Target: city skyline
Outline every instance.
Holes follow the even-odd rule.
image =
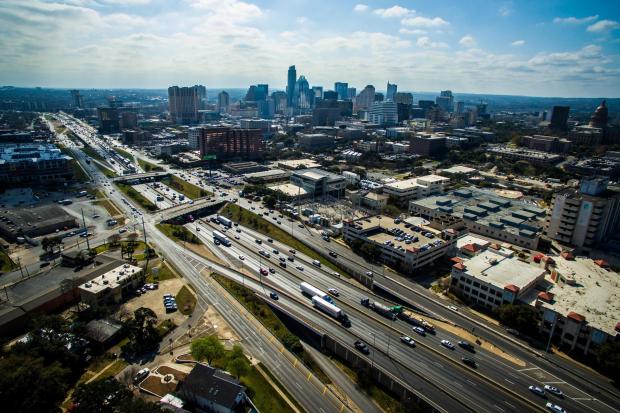
[[[83,0],[15,2],[10,0],[0,3],[0,20],[3,46],[0,52],[0,85],[69,88],[164,88],[174,84],[204,84],[210,87],[243,88],[260,82],[272,85],[274,89],[285,90],[287,66],[296,65],[298,75],[306,75],[310,86],[321,85],[327,90],[340,80],[360,89],[370,83],[382,91],[389,79],[404,91],[456,90],[465,93],[569,97],[620,96],[619,27],[620,9],[602,2],[552,1],[543,5],[479,0],[469,4],[383,1],[321,3],[310,9],[298,1],[237,1],[187,0],[173,3],[156,0]]]

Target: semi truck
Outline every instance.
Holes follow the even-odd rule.
[[[403,310],[399,315],[400,318],[416,326],[422,327],[425,330],[430,333],[434,333],[435,331],[434,325],[426,321],[416,314],[408,310]]]
[[[231,242],[230,239],[223,234],[218,231],[213,231],[213,236],[214,240],[226,246],[231,246]]]
[[[229,219],[223,216],[219,215],[217,215],[217,221],[218,221],[223,225],[228,227],[232,227],[232,221]]]
[[[331,316],[339,321],[346,327],[350,326],[350,322],[347,315],[339,308],[317,295],[312,297],[312,302],[315,307]]]
[[[371,309],[381,315],[391,320],[395,320],[396,316],[394,312],[392,307],[385,305],[375,301],[371,302],[369,298],[363,297],[360,302],[363,305]]]
[[[300,287],[301,292],[306,295],[310,297],[318,296],[324,300],[333,304],[333,299],[329,295],[317,288],[308,283],[304,282],[301,282]]]

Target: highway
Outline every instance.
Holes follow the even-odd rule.
[[[460,338],[440,329],[436,336],[418,337],[413,333],[410,326],[402,321],[391,322],[359,305],[360,296],[369,296],[381,301],[370,292],[334,275],[330,271],[320,270],[312,266],[310,259],[298,253],[296,259],[302,261],[304,270],[300,271],[289,264],[286,271],[277,266],[277,257],[273,253],[269,261],[277,274],[268,276],[265,284],[277,291],[298,294],[299,279],[303,279],[322,289],[337,288],[342,295],[336,300],[349,315],[353,323],[350,329],[345,329],[322,313],[307,310],[311,307],[308,298],[303,311],[311,322],[315,323],[343,342],[352,343],[357,336],[373,346],[372,360],[392,372],[402,373],[404,378],[435,400],[441,401],[449,411],[459,411],[464,401],[474,411],[531,411],[520,398],[514,398],[510,391],[517,392],[528,401],[544,407],[544,400],[526,390],[528,385],[549,383],[561,388],[567,395],[566,399],[553,401],[572,411],[618,411],[620,405],[617,397],[607,383],[590,373],[587,380],[582,378],[580,370],[568,371],[556,360],[552,362],[537,356],[532,350],[524,347],[498,327],[490,325],[475,315],[462,308],[457,312],[450,310],[447,304],[410,280],[390,273],[384,275],[382,267],[369,264],[337,242],[324,242],[317,230],[298,227],[298,222],[289,222],[284,218],[279,226],[314,249],[337,252],[339,265],[361,273],[373,270],[375,283],[396,292],[408,301],[436,316],[460,326],[495,344],[503,350],[526,362],[526,366],[517,366],[494,354],[479,349],[474,356],[480,366],[475,373],[463,365],[459,358],[470,354],[458,348],[452,352],[437,344],[444,338],[456,343]],[[187,226],[191,229],[200,226],[201,231],[197,232],[206,244],[221,251],[229,263],[240,266],[239,255],[246,255],[243,266],[256,272],[265,259],[256,253],[257,246],[253,239],[259,238],[264,240],[261,248],[271,251],[272,245],[266,242],[266,237],[244,228],[238,240],[229,232],[233,244],[231,248],[215,247],[210,239],[210,224],[199,223]],[[145,220],[148,234],[162,252],[177,265],[182,265],[184,274],[213,264],[188,252],[179,251],[180,247],[158,232],[154,226],[156,215],[146,215]],[[261,214],[267,211],[258,205],[241,198],[237,205]],[[413,350],[400,343],[399,337],[403,334],[411,335],[419,344]],[[288,301],[284,295],[279,304],[290,306],[291,311],[299,311],[300,302]],[[110,196],[119,207],[126,207],[119,192],[114,190]],[[199,272],[187,278],[194,285],[205,282]],[[274,245],[285,254],[289,247],[274,242]],[[208,283],[203,285],[209,301],[218,298],[207,295]],[[235,194],[218,188],[217,192],[228,192],[232,198]],[[91,172],[102,176],[93,166]],[[218,309],[222,303],[213,301]],[[268,218],[275,226],[277,221]],[[215,189],[202,185],[206,190]],[[198,179],[191,183],[200,184]]]
[[[215,289],[214,282],[202,272],[209,269],[210,263],[205,260],[192,260],[183,248],[165,236],[155,228],[157,215],[145,215],[145,226],[149,243],[155,246],[156,251],[176,266],[194,287],[201,302],[212,305],[241,337],[244,348],[253,356],[263,363],[308,412],[317,412],[350,411],[308,371],[303,365],[288,357],[286,351],[281,351],[281,347],[274,338],[261,331],[253,317],[245,316],[236,303],[226,299]],[[133,217],[138,220],[131,207],[131,200],[127,200],[120,191],[114,190],[109,193],[111,200],[129,217]],[[110,184],[110,180],[91,164],[86,164],[84,156],[77,156],[78,161],[92,177],[94,181],[103,184]]]

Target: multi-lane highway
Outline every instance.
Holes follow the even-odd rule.
[[[359,273],[372,271],[376,283],[399,294],[404,300],[427,310],[434,315],[458,325],[493,343],[525,363],[520,365],[480,348],[474,355],[459,348],[450,350],[439,345],[442,338],[456,344],[460,337],[439,328],[436,336],[417,337],[409,325],[401,321],[392,322],[359,305],[362,296],[380,300],[369,291],[324,269],[313,266],[310,258],[297,253],[293,262],[286,260],[286,270],[278,266],[279,258],[289,254],[289,247],[276,242],[268,243],[265,236],[243,227],[240,233],[229,230],[228,234],[234,244],[228,248],[214,245],[211,235],[214,225],[204,222],[187,225],[228,264],[258,274],[259,267],[273,267],[276,272],[266,277],[263,284],[223,266],[217,271],[246,283],[267,296],[272,289],[280,292],[281,298],[278,303],[293,312],[301,312],[307,320],[342,342],[351,343],[358,338],[366,341],[372,348],[370,355],[372,361],[411,385],[413,389],[438,403],[448,411],[531,411],[537,406],[544,408],[545,401],[527,390],[527,386],[550,384],[560,388],[567,394],[564,399],[547,398],[571,411],[618,411],[620,404],[616,395],[605,381],[592,374],[586,375],[580,368],[570,372],[559,361],[543,359],[501,330],[463,309],[456,313],[446,304],[410,280],[390,273],[384,275],[383,268],[365,262],[338,242],[325,242],[317,231],[283,219],[268,219],[315,249],[336,252],[339,265]],[[247,344],[261,361],[267,344],[258,337],[251,324],[243,324],[230,303],[220,298],[199,270],[219,266],[182,248],[162,235],[154,226],[159,215],[145,215],[145,226],[150,239],[167,258],[173,261],[196,288],[200,296],[213,304],[224,314],[231,312],[230,321],[235,328],[245,329],[243,334],[253,338]],[[324,314],[313,309],[309,299],[300,294],[298,286],[302,279],[322,289],[335,288],[341,293],[336,301],[350,317],[352,324],[348,330]],[[266,362],[270,369],[276,369],[276,375],[302,404],[315,403],[320,392],[295,391],[296,385],[289,385],[287,376],[300,377],[292,371],[278,370],[278,356],[270,353],[274,359]],[[111,190],[109,196],[131,216],[133,212],[120,192]],[[237,205],[262,215],[267,211],[259,205],[241,198]],[[78,159],[98,182],[110,182],[95,168]],[[418,342],[414,349],[400,343],[400,336],[407,334]],[[461,358],[466,356],[476,359],[479,368],[473,370],[462,363]],[[201,180],[187,176],[191,182],[213,191],[212,187],[202,185]],[[236,196],[231,190],[217,189],[218,193],[225,192],[229,199]],[[334,409],[334,402],[323,403],[321,409]],[[270,252],[269,258],[257,253],[259,249]],[[262,245],[256,244],[255,239],[262,239]],[[274,255],[273,248],[280,252]]]

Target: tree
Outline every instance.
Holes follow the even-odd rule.
[[[73,394],[73,399],[77,406],[74,412],[79,413],[93,412],[96,413],[114,413],[119,406],[132,397],[132,393],[128,388],[124,386],[113,377],[109,377],[103,379],[94,381],[90,383],[84,383],[77,387]]]
[[[602,371],[615,381],[617,386],[620,382],[620,343],[618,342],[608,341],[601,345],[597,355],[597,361]]]
[[[235,357],[230,359],[227,365],[227,370],[231,373],[238,379],[242,376],[247,374],[250,370],[250,366],[249,362],[244,354],[239,357]]]
[[[381,252],[380,247],[373,243],[364,243],[360,246],[359,250],[361,254],[361,255],[366,257],[372,261],[374,261],[378,260],[381,254]]]
[[[60,412],[58,408],[53,406],[59,406],[63,399],[68,388],[70,370],[62,367],[58,361],[46,365],[44,359],[12,354],[0,359],[0,394],[4,395],[2,403],[4,411],[25,412]]]
[[[120,240],[120,235],[116,233],[114,233],[107,238],[107,241],[111,248],[112,247],[118,245],[118,243]]]
[[[130,319],[125,322],[125,327],[128,333],[129,339],[128,343],[122,347],[123,352],[130,357],[135,357],[146,353],[155,349],[161,339],[156,328],[157,318],[156,314],[149,308],[142,307],[135,310],[133,319]]]
[[[501,322],[506,325],[514,328],[525,333],[536,331],[537,323],[538,325],[536,312],[529,305],[520,305],[506,304],[498,307],[498,315]]]
[[[389,205],[389,204],[382,208],[381,212],[385,215],[392,217],[397,217],[401,212],[399,208],[394,205]]]
[[[212,361],[220,358],[225,355],[225,350],[223,345],[215,334],[209,336],[203,337],[193,341],[190,347],[190,351],[193,358],[197,361],[202,361],[206,359],[208,364],[211,365]]]
[[[272,209],[275,207],[276,203],[276,199],[275,197],[271,195],[268,195],[264,197],[263,200],[264,203],[267,208]]]

